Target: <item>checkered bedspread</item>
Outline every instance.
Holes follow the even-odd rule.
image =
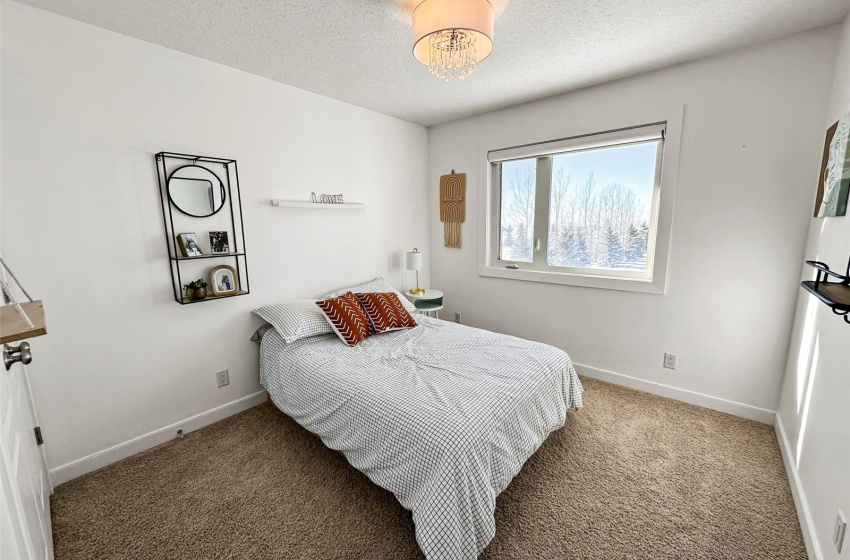
[[[564,425],[567,410],[582,407],[582,388],[568,355],[554,347],[418,315],[418,326],[412,329],[374,335],[350,349],[334,335],[322,335],[287,344],[270,328],[261,340],[260,380],[278,407],[323,440],[329,448],[342,452],[349,462],[378,485],[394,493],[401,504],[412,512],[418,543],[428,560],[460,560],[476,558],[493,538],[495,500],[550,433]]]

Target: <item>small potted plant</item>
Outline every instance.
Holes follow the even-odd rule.
[[[194,287],[192,299],[195,301],[203,300],[207,295],[207,282],[202,278],[197,280],[192,283]]]
[[[188,283],[184,285],[185,299],[189,301],[193,300],[195,285],[195,281]]]

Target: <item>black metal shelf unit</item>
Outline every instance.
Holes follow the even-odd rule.
[[[210,254],[195,256],[175,256],[177,257],[171,256],[169,257],[173,260],[184,261],[201,259],[218,258],[232,256],[243,256],[247,254],[243,252],[231,252],[229,253],[222,253]]]
[[[183,305],[223,299],[249,294],[250,290],[238,170],[236,160],[169,152],[159,152],[155,156],[164,227],[169,260],[174,300]],[[188,165],[199,165],[210,171],[216,167],[219,172],[212,172],[221,180],[224,190],[224,201],[220,210],[229,210],[230,226],[229,231],[232,235],[231,252],[218,254],[207,254],[196,256],[182,256],[177,246],[176,238],[177,232],[174,226],[174,209],[180,211],[169,195],[168,185],[171,174]],[[238,288],[234,294],[216,295],[210,293],[203,300],[190,300],[184,297],[183,292],[184,281],[194,280],[185,275],[180,267],[190,261],[196,261],[205,259],[217,259],[234,261],[239,283]],[[202,217],[193,217],[192,219],[205,219]]]
[[[831,271],[826,264],[816,261],[806,261],[806,263],[818,270],[815,281],[808,280],[801,282],[802,287],[808,291],[832,309],[833,313],[843,316],[845,322],[850,323],[850,261],[844,275]],[[829,277],[838,278],[837,282],[829,282]]]

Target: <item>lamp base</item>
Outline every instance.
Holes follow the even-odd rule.
[[[425,289],[419,288],[414,288],[409,290],[409,294],[414,295],[424,295],[425,293]]]

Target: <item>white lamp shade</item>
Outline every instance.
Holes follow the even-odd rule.
[[[406,252],[406,270],[415,270],[417,271],[422,269],[422,252]]]
[[[475,35],[476,41],[477,59],[478,63],[488,56],[493,50],[494,10],[493,5],[487,0],[424,0],[417,7],[413,13],[414,53],[415,59],[428,66],[430,59],[430,47],[428,37],[433,33],[445,30],[460,29],[468,31]]]

